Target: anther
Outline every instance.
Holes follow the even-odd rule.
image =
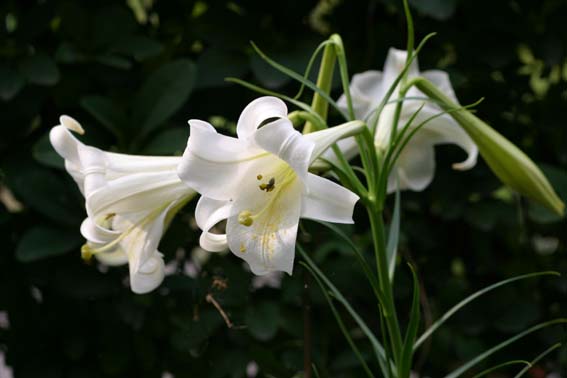
[[[242,225],[248,227],[252,225],[253,223],[252,213],[248,210],[243,210],[245,211],[241,211],[238,215],[238,222]]]
[[[91,248],[86,244],[84,244],[81,248],[81,258],[86,262],[90,262],[92,259],[93,254]]]

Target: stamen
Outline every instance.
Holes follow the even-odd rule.
[[[252,215],[252,213],[248,210],[243,210],[245,211],[241,211],[238,216],[238,221],[240,224],[245,226],[248,227],[252,225],[254,221]]]
[[[275,179],[273,176],[266,185],[264,182],[263,184],[259,185],[260,190],[264,191],[269,192],[273,191],[275,187]]]
[[[256,180],[260,180],[264,177],[260,174],[258,174],[256,178],[258,179]]]
[[[84,244],[81,248],[81,258],[86,262],[90,262],[92,259],[93,253],[91,248],[86,244]]]

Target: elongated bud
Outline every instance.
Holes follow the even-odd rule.
[[[555,192],[553,188],[542,172],[530,158],[517,147],[503,136],[469,111],[465,110],[457,110],[449,113],[469,135],[477,145],[482,156],[496,176],[505,184],[520,193],[536,201],[561,216],[564,216],[565,205]],[[453,102],[431,83],[425,79],[420,77],[411,81],[417,88],[431,98],[437,101],[442,108],[449,111],[460,107]]]

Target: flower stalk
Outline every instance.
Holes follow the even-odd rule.
[[[318,76],[316,86],[326,93],[330,93],[331,88],[336,57],[335,46],[331,44],[325,46],[321,60],[320,70]],[[315,93],[312,102],[312,106],[313,111],[320,115],[325,121],[328,113],[328,102],[317,93]],[[304,127],[303,132],[305,134],[315,131],[315,125],[311,122],[307,122]]]

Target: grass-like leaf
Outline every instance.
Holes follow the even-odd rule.
[[[339,228],[333,224],[326,222],[315,220],[311,220],[326,227],[332,231],[342,239],[350,247],[362,268],[378,300],[383,304],[383,297],[380,291],[378,279],[374,273],[371,269],[368,263],[362,253],[350,238]]]
[[[471,368],[485,359],[490,356],[509,345],[518,340],[526,336],[543,328],[554,325],[561,324],[567,324],[567,318],[560,318],[538,324],[502,342],[482,353],[449,374],[444,377],[447,378],[455,378],[459,377]]]
[[[516,378],[520,378],[527,372],[528,372],[531,367],[538,362],[543,358],[553,351],[561,347],[562,345],[561,343],[557,343],[550,347],[540,354],[535,358],[526,366],[513,377]]]
[[[476,292],[464,299],[454,306],[424,332],[414,345],[414,349],[417,349],[425,340],[451,317],[462,308],[479,297],[495,289],[508,284],[521,280],[541,276],[547,275],[560,276],[560,273],[553,271],[546,271],[542,272],[539,272],[522,275],[514,277],[498,282]]]
[[[409,264],[412,273],[413,281],[413,293],[412,304],[410,312],[410,317],[404,341],[401,357],[401,361],[399,364],[399,377],[409,377],[412,363],[413,351],[413,347],[418,330],[420,321],[420,290],[418,278],[414,268]]]
[[[391,282],[393,282],[394,277],[398,246],[399,241],[400,223],[400,207],[401,197],[400,193],[399,186],[397,186],[395,196],[394,210],[393,215],[390,226],[388,240],[386,249],[388,261],[389,277]]]
[[[511,360],[491,367],[479,373],[472,377],[473,378],[480,378],[486,376],[490,373],[504,367],[514,365],[521,364],[525,365],[529,368],[531,366],[530,362],[523,360]]]
[[[406,63],[404,68],[396,78],[379,105],[369,116],[370,119],[374,116],[374,122],[368,122],[373,135],[375,134],[378,119],[383,109],[388,102],[395,89],[405,75],[412,63],[416,58],[420,51],[424,46],[429,39],[436,35],[436,33],[430,33],[424,37],[420,43]]]
[[[298,243],[296,246],[303,258],[312,270],[321,280],[331,292],[334,298],[340,302],[358,325],[362,331],[369,339],[373,347],[377,359],[383,373],[386,376],[387,368],[385,356],[385,352],[383,347],[372,332],[354,309],[350,305],[342,294],[316,265],[310,258],[301,246]]]
[[[330,97],[330,95],[321,90],[317,85],[296,72],[276,62],[270,58],[264,53],[251,41],[252,46],[258,55],[270,65],[279,71],[311,89],[324,99],[339,112],[344,119],[348,121],[351,120],[339,107],[337,103]]]
[[[366,373],[370,378],[374,378],[372,371],[371,371],[357,346],[352,339],[352,338],[332,300],[325,286],[321,280],[318,276],[308,264],[301,262],[300,264],[310,272],[315,279],[320,288],[323,293],[340,328],[349,345],[360,362],[363,368]]]

